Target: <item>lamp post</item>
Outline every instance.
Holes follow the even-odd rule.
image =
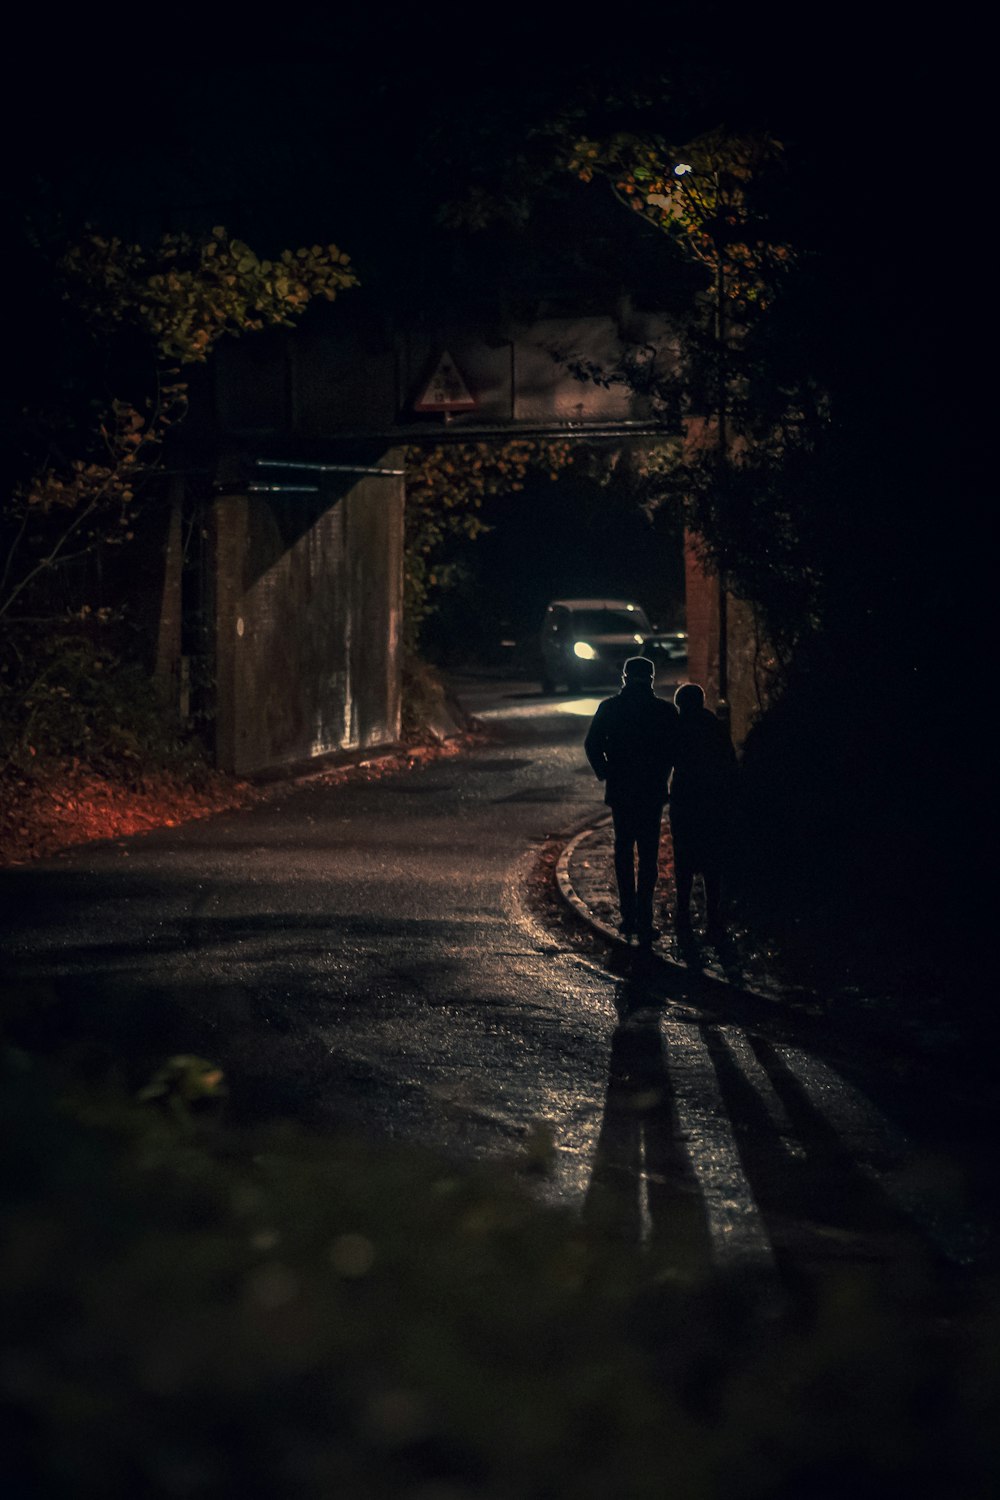
[[[721,189],[718,169],[711,169],[713,213],[705,216],[703,203],[699,204],[703,228],[707,228],[712,240],[714,267],[714,332],[717,362],[716,414],[717,420],[717,461],[720,486],[728,462],[727,383],[724,357],[727,335],[725,300],[726,292],[721,230]],[[724,578],[720,570],[718,577],[718,699],[715,714],[728,725],[730,714],[728,695],[728,604]],[[684,186],[684,178],[697,176],[692,163],[679,161],[673,166],[673,174]]]

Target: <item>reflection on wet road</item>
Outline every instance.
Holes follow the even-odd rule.
[[[722,1272],[760,1276],[847,1259],[890,1265],[920,1257],[957,1266],[974,1265],[985,1257],[991,1244],[984,1214],[971,1206],[936,1154],[915,1144],[866,1097],[827,1064],[798,1047],[773,1044],[750,1027],[716,1024],[675,1004],[662,986],[625,984],[619,988],[620,1022],[612,1036],[604,1114],[583,1212],[590,1222],[626,1239],[654,1247],[682,1273],[696,1276],[706,1257]]]

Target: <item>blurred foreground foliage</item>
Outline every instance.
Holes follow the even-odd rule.
[[[338,1135],[321,1139],[284,1125],[233,1128],[221,1115],[224,1081],[208,1059],[172,1058],[138,1102],[132,1089],[6,1048],[0,1077],[3,1319],[7,1334],[1,1367],[5,1496],[241,1496],[533,1500],[820,1496],[932,1492],[956,1500],[994,1492],[997,1298],[982,1295],[961,1329],[926,1314],[926,1287],[915,1269],[888,1282],[871,1267],[846,1266],[797,1297],[776,1299],[773,1289],[680,1275],[675,1267],[531,1199],[521,1173],[540,1167],[530,1137],[520,1163],[461,1168],[416,1151]]]

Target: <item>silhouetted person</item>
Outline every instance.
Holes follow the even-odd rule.
[[[599,704],[585,739],[585,752],[598,779],[606,783],[605,802],[611,807],[615,832],[614,859],[621,915],[620,930],[626,936],[636,934],[642,942],[651,942],[656,934],[653,925],[653,896],[658,874],[658,857],[662,812],[667,796],[679,719],[674,706],[653,692],[654,664],[645,657],[632,657],[624,663],[622,691]]]
[[[678,717],[674,767],[670,788],[670,819],[674,856],[677,899],[676,930],[681,938],[691,932],[690,900],[695,872],[701,872],[704,881],[708,940],[714,943],[725,937],[722,909],[722,879],[729,858],[734,825],[737,772],[736,754],[725,725],[704,707],[704,690],[696,683],[687,683],[678,688],[673,697]]]

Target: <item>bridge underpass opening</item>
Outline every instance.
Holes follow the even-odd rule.
[[[618,598],[639,604],[655,627],[665,632],[686,629],[684,531],[678,508],[669,501],[654,506],[633,458],[579,449],[554,480],[547,474],[528,474],[522,489],[486,498],[480,514],[488,530],[475,537],[451,536],[433,562],[432,610],[423,624],[421,649],[430,660],[450,671],[500,670],[528,678],[541,676],[538,636],[547,604],[557,598]]]

